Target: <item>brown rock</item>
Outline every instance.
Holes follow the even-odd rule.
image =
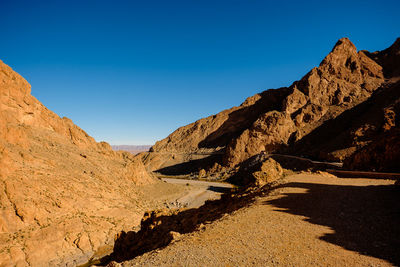
[[[283,102],[283,108],[272,113],[271,111],[261,116],[249,129],[244,131],[237,139],[232,141],[227,147],[224,162],[227,166],[233,166],[252,156],[257,154],[264,150],[270,152],[277,151],[288,145],[290,141],[296,141],[320,125],[325,121],[334,117],[370,96],[372,91],[378,88],[383,81],[382,67],[368,57],[362,52],[357,52],[355,47],[346,37],[339,40],[329,55],[323,60],[318,68],[314,68],[301,80],[291,86],[291,94],[287,96]]]
[[[372,55],[365,51],[358,52],[354,45],[346,37],[339,40],[332,50],[325,58],[318,67],[314,68],[299,81],[293,83],[289,88],[271,89],[249,98],[240,106],[219,113],[178,129],[166,138],[156,143],[149,154],[155,153],[157,156],[148,156],[147,166],[154,170],[161,170],[166,166],[186,166],[182,163],[193,161],[190,155],[197,155],[224,154],[216,162],[221,161],[226,167],[233,167],[263,151],[271,152],[284,151],[307,136],[326,122],[334,119],[368,99],[384,82],[384,71],[382,67],[395,65],[387,55],[391,53],[397,55],[398,42],[389,49]],[[171,155],[171,153],[186,154],[173,162],[164,160]],[[350,154],[355,151],[353,147],[342,151]],[[337,154],[341,157],[342,153],[331,152],[330,156]],[[153,162],[159,162],[154,166]]]
[[[390,172],[400,172],[400,127],[397,127],[389,131],[384,132],[370,143],[362,148],[358,150],[344,161],[345,168],[353,170],[371,171]]]
[[[255,179],[255,184],[258,186],[263,186],[266,184],[271,183],[282,177],[283,173],[283,170],[279,163],[274,160],[275,159],[269,158],[263,162],[262,163],[259,171],[253,172],[252,176],[253,175]]]
[[[2,232],[0,244],[0,266],[27,265],[37,266],[66,264],[74,261],[83,263],[101,246],[112,241],[111,237],[115,232],[138,223],[143,211],[142,203],[146,201],[150,202],[151,196],[143,196],[140,185],[156,183],[155,179],[147,172],[139,157],[135,157],[128,153],[114,152],[106,142],[98,143],[69,119],[61,118],[49,110],[30,94],[30,85],[9,67],[0,61],[0,206],[0,231]]]
[[[198,177],[200,178],[202,178],[206,177],[207,174],[205,170],[203,169],[202,168],[199,172]]]

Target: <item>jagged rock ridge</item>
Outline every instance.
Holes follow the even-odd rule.
[[[351,110],[368,99],[378,89],[393,82],[393,78],[399,73],[399,39],[389,48],[380,52],[370,53],[366,51],[358,51],[352,42],[346,38],[342,38],[336,44],[330,53],[326,56],[318,67],[314,68],[299,81],[294,82],[290,87],[272,90],[268,90],[247,99],[241,106],[229,109],[178,129],[166,138],[156,143],[151,149],[151,153],[145,156],[145,163],[153,170],[161,169],[174,164],[180,164],[185,161],[193,160],[189,155],[198,154],[222,154],[217,161],[228,167],[232,167],[261,152],[285,152],[295,153],[291,148],[297,147],[305,140],[326,123],[335,119],[346,111]],[[350,147],[341,147],[337,144],[333,145],[326,153],[310,154],[303,150],[301,154],[320,159],[342,161],[365,144],[359,143]],[[323,145],[325,140],[314,140],[314,146]]]

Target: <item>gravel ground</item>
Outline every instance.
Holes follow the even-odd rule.
[[[307,174],[299,174],[284,178],[286,180],[267,196],[259,197],[250,207],[241,209],[205,226],[199,231],[183,235],[177,235],[173,243],[162,249],[156,250],[122,263],[123,266],[391,266],[400,264],[400,230],[399,189],[389,180],[355,179],[345,179]]]

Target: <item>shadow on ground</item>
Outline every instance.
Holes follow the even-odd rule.
[[[207,190],[212,191],[218,193],[226,193],[232,190],[231,189],[231,188],[224,187],[214,186],[208,186]]]
[[[145,214],[142,220],[140,231],[136,232],[132,231],[120,233],[115,241],[113,252],[109,255],[99,260],[91,261],[81,266],[100,265],[105,265],[112,261],[120,262],[132,259],[147,252],[164,247],[171,243],[178,235],[192,232],[201,228],[202,224],[206,224],[221,218],[225,215],[247,206],[253,202],[256,196],[266,194],[271,190],[271,186],[266,186],[262,188],[256,188],[239,191],[222,195],[220,200],[208,201],[200,208],[194,209],[171,211],[172,210],[155,211]]]
[[[396,186],[349,186],[327,185],[304,183],[288,183],[280,187],[294,187],[308,189],[307,193],[288,193],[285,197],[269,201],[265,203],[280,208],[287,209],[283,212],[308,217],[307,221],[311,223],[330,227],[335,233],[325,235],[319,238],[325,241],[362,254],[386,260],[397,266],[400,266],[400,189]]]
[[[192,173],[197,172],[201,169],[208,169],[212,167],[216,162],[221,163],[222,158],[222,154],[215,154],[208,156],[201,159],[196,159],[185,162],[175,164],[171,166],[165,167],[162,168],[155,171],[161,174],[168,175],[187,175]]]

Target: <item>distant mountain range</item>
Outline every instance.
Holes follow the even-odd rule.
[[[112,149],[116,151],[127,151],[133,154],[135,154],[146,151],[146,152],[150,149],[151,145],[111,145]]]

